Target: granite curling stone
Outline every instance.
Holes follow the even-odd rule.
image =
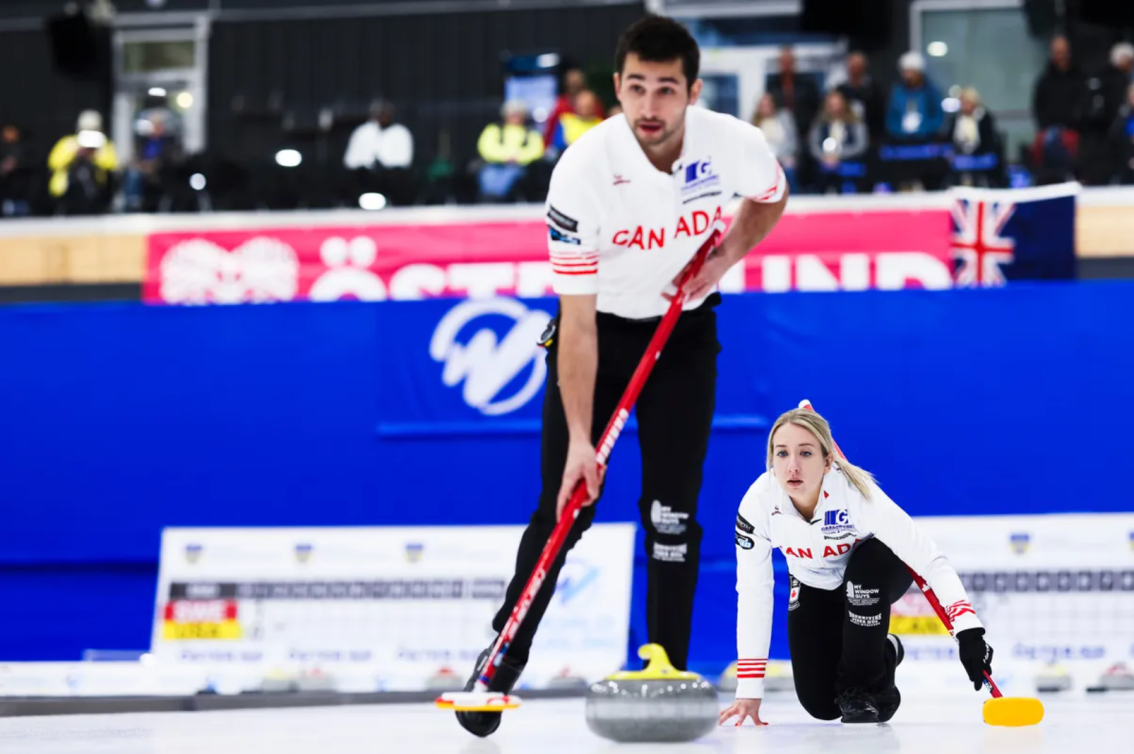
[[[717,726],[720,707],[716,687],[698,674],[676,670],[671,664],[664,649],[658,644],[647,644],[640,648],[638,656],[649,661],[645,670],[619,672],[591,685],[586,696],[586,722],[590,730],[598,736],[620,743],[655,742],[688,742],[705,735]]]

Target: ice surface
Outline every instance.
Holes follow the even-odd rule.
[[[521,709],[507,713],[502,727],[489,739],[476,739],[460,729],[452,715],[429,705],[388,705],[302,709],[18,718],[0,718],[0,752],[49,754],[371,754],[375,752],[478,754],[589,754],[648,751],[669,754],[693,754],[774,752],[778,754],[877,754],[900,751],[951,754],[1067,754],[1071,752],[1126,752],[1134,749],[1134,693],[1044,698],[1047,716],[1039,726],[1023,729],[992,728],[981,720],[981,696],[934,698],[921,693],[906,699],[894,719],[887,725],[848,726],[811,720],[790,694],[771,695],[765,703],[766,728],[724,726],[696,743],[654,746],[616,744],[592,735],[585,725],[583,700],[529,701]]]

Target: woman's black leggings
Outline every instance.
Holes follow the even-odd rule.
[[[858,544],[849,558],[842,587],[833,591],[818,589],[801,584],[792,577],[793,592],[798,596],[789,603],[788,634],[795,688],[801,704],[815,719],[832,720],[842,716],[836,699],[845,690],[857,687],[876,694],[894,683],[895,654],[888,647],[890,605],[900,599],[912,583],[912,577],[906,567],[885,544],[873,538]]]

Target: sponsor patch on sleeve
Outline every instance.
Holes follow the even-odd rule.
[[[736,521],[736,528],[747,533],[754,533],[754,528],[743,516],[738,513]]]
[[[737,532],[735,539],[737,546],[745,550],[751,550],[754,546],[754,540]]]
[[[574,233],[578,233],[578,221],[556,209],[554,206],[550,206],[547,216],[554,224],[559,226],[562,230]]]
[[[553,225],[549,225],[550,239],[555,242],[563,243],[573,245],[581,245],[581,240],[577,237],[566,234]]]

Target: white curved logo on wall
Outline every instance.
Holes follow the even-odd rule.
[[[361,236],[349,240],[339,237],[329,237],[320,245],[320,257],[328,270],[313,283],[308,297],[314,301],[331,301],[350,296],[363,301],[381,301],[387,298],[386,286],[377,274],[369,269],[377,257],[377,245],[371,237]]]
[[[543,350],[537,343],[550,319],[550,314],[539,310],[530,310],[517,300],[506,298],[466,301],[454,306],[442,319],[435,330],[430,345],[430,354],[433,359],[444,364],[442,380],[447,387],[454,387],[464,382],[462,396],[467,405],[489,416],[503,415],[521,408],[537,394],[543,384],[547,371]],[[495,331],[482,326],[464,344],[457,341],[465,327],[480,317],[509,317],[514,323],[509,332],[499,341]],[[526,383],[516,393],[502,396],[501,392],[529,366],[531,371]]]
[[[256,236],[229,252],[209,240],[193,239],[175,244],[161,260],[161,298],[169,303],[192,304],[218,303],[222,304],[257,303],[293,300],[298,290],[299,257],[291,246],[275,238]]]

